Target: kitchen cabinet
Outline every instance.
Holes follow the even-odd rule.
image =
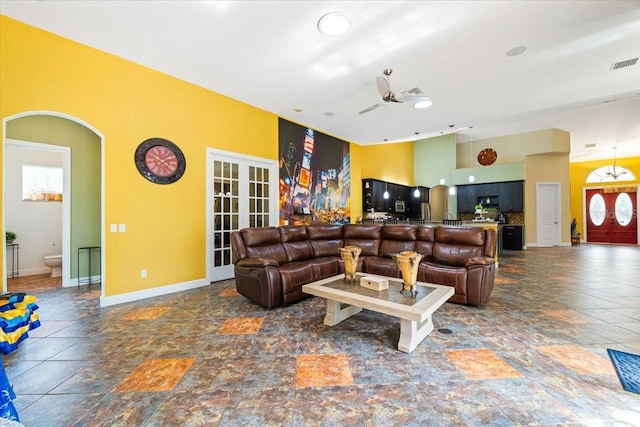
[[[377,212],[386,212],[392,214],[396,212],[396,200],[405,200],[407,191],[407,187],[403,185],[385,182],[375,179],[368,178],[362,180],[363,204],[363,212],[371,212],[372,209]],[[385,199],[384,194],[387,190],[389,197]]]
[[[497,208],[499,204],[500,194],[499,187],[499,183],[493,183],[489,184],[476,184],[476,204],[481,204],[485,208]]]
[[[524,185],[523,181],[514,181],[510,182],[505,182],[499,183],[500,189],[499,211],[503,212],[522,212],[523,210],[524,190],[523,192]]]
[[[491,197],[499,195],[499,183],[491,183],[489,184],[479,184],[475,185],[476,191],[476,197]]]
[[[480,203],[485,208],[493,208],[498,209],[502,212],[523,212],[523,203],[524,199],[523,195],[524,181],[513,181],[507,182],[484,184],[463,185],[457,186],[457,195],[458,213],[471,213],[475,212],[475,206]]]
[[[461,185],[457,187],[457,195],[458,213],[473,213],[475,210],[475,205],[477,204],[476,187],[475,185]]]
[[[363,210],[369,212],[373,209],[378,212],[386,211],[386,200],[382,197],[385,190],[385,183],[381,181],[373,179],[363,179]]]
[[[363,207],[363,213],[371,212],[372,208],[375,212],[384,212],[398,217],[411,218],[419,218],[422,214],[422,203],[429,203],[429,187],[419,186],[420,196],[415,198],[414,194],[416,187],[393,183],[365,177],[362,181]],[[385,200],[384,195],[387,190],[390,196]]]

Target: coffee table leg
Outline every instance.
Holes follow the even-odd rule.
[[[400,338],[398,344],[398,350],[407,353],[411,353],[426,337],[434,328],[431,316],[430,315],[427,320],[421,324],[415,321],[401,319],[400,330]]]
[[[355,306],[347,305],[343,308],[340,302],[327,299],[327,307],[326,314],[324,320],[324,324],[329,326],[333,326],[350,317],[360,312],[363,309]]]

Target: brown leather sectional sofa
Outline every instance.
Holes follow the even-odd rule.
[[[452,286],[456,292],[448,301],[463,304],[481,306],[487,302],[493,288],[495,273],[496,231],[477,227],[347,224],[343,226],[328,224],[311,224],[311,225],[256,228],[247,228],[231,233],[231,241],[237,292],[267,308],[295,302],[310,296],[301,291],[304,284],[345,272],[339,249],[347,245],[355,245],[362,249],[358,262],[358,271],[382,276],[401,277],[393,256],[403,251],[415,251],[423,255],[418,274],[419,281]]]

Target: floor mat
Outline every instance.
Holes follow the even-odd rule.
[[[633,354],[611,349],[607,349],[609,355],[613,363],[624,390],[638,394],[640,394],[640,355]]]

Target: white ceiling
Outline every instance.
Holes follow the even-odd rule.
[[[617,158],[640,156],[640,64],[611,71],[612,64],[640,56],[640,1],[258,1],[58,1],[0,1],[2,14],[174,76],[340,138],[362,144],[413,140],[448,133],[457,129],[459,142],[556,127],[571,132],[571,162],[613,157],[613,147],[617,147]],[[417,86],[434,101],[432,108],[416,110],[409,104],[391,104],[360,116],[358,112],[380,101],[374,78],[385,68],[392,68],[391,88],[397,93]],[[330,37],[317,32],[317,19],[330,11],[344,12],[353,24],[344,36]],[[505,52],[517,46],[526,46],[526,53],[510,58]],[[596,143],[595,149],[584,145]]]

